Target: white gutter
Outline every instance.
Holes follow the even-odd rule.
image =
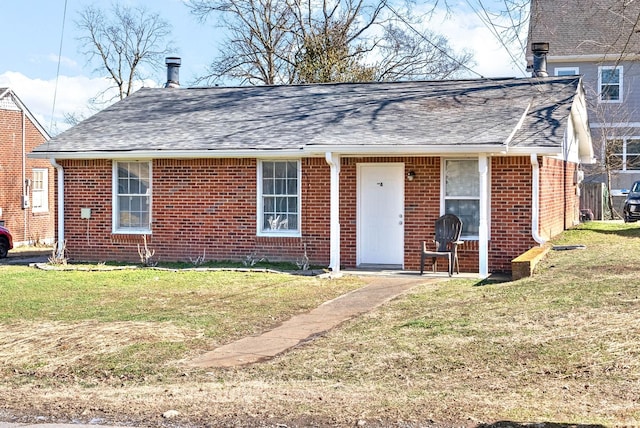
[[[492,144],[490,145],[467,145],[427,146],[423,145],[415,146],[388,145],[375,147],[360,145],[318,146],[309,146],[297,149],[259,150],[195,150],[191,151],[181,150],[174,150],[113,151],[64,152],[58,151],[31,152],[28,157],[38,159],[48,159],[52,157],[59,159],[167,159],[237,158],[280,158],[303,157],[319,157],[328,152],[342,156],[359,157],[363,155],[375,156],[380,155],[397,155],[400,149],[404,155],[418,155],[467,154],[471,156],[481,153],[488,154],[507,154],[503,144]],[[562,154],[562,147],[537,147],[535,153],[554,156]],[[510,147],[508,155],[531,155],[531,148]]]
[[[330,167],[330,260],[329,267],[334,274],[340,271],[340,228],[339,215],[340,211],[339,206],[339,184],[340,162],[340,157],[334,153],[326,152],[325,158]]]
[[[57,172],[58,208],[57,206],[58,223],[57,252],[56,256],[60,259],[64,258],[64,243],[65,239],[64,230],[64,171],[62,166],[57,163],[55,158],[50,158],[50,162]]]
[[[539,234],[539,215],[540,179],[539,165],[536,154],[531,154],[530,158],[532,166],[532,210],[532,219],[531,230],[533,239],[540,245],[542,245],[546,242]]]

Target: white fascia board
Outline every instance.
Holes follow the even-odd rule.
[[[214,158],[281,158],[304,157],[308,156],[303,151],[299,150],[229,150],[219,151],[215,150],[187,151],[143,150],[145,151],[99,151],[77,152],[33,152],[29,154],[29,158],[44,159],[54,158],[59,160],[66,159],[161,159],[191,159]]]
[[[28,156],[35,159],[49,159],[53,158],[58,160],[71,159],[177,159],[230,158],[287,158],[324,157],[326,152],[331,152],[344,157],[373,156],[409,156],[432,155],[460,155],[464,154],[475,155],[479,153],[505,155],[529,155],[530,153],[551,154],[562,153],[562,148],[549,147],[545,148],[537,147],[525,148],[511,147],[507,148],[503,145],[475,145],[453,146],[392,146],[310,146],[303,149],[281,150],[235,150],[163,151],[148,150],[140,151],[99,151],[77,152],[32,152]]]
[[[333,146],[308,146],[305,151],[316,153],[332,152],[344,157],[371,156],[400,156],[413,155],[474,154],[483,153],[492,154],[497,153],[506,154],[508,150],[504,144],[494,144],[490,145],[410,145],[404,146],[400,145],[352,146],[347,145]]]

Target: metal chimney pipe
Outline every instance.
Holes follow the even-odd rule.
[[[533,63],[533,68],[532,77],[544,78],[549,76],[547,70],[547,55],[549,51],[549,43],[545,42],[539,43],[532,43]]]
[[[165,59],[165,63],[167,66],[167,81],[164,88],[176,88],[180,87],[179,78],[179,68],[181,65],[181,57],[168,57]]]

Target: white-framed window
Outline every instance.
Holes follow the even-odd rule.
[[[300,236],[301,230],[301,164],[299,160],[263,160],[258,162],[258,208],[257,229],[258,235],[269,236]]]
[[[579,67],[555,67],[554,72],[555,76],[572,76],[579,75]]]
[[[444,214],[454,214],[460,218],[463,223],[462,237],[468,239],[477,239],[479,235],[480,207],[480,192],[479,167],[477,159],[445,159],[443,163],[443,169],[442,210]]]
[[[609,166],[612,170],[637,172],[640,171],[640,137],[622,137],[624,138],[610,139],[607,140],[607,153]]]
[[[48,201],[48,169],[39,169],[32,169],[33,177],[31,185],[32,195],[32,212],[49,212]]]
[[[618,103],[623,101],[623,66],[600,66],[598,69],[598,88],[599,102],[608,103],[606,102]]]
[[[151,232],[151,204],[152,200],[151,161],[116,161],[113,166],[113,233],[147,234]]]

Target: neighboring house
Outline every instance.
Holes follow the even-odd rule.
[[[629,189],[634,180],[640,180],[640,34],[638,30],[638,21],[640,14],[640,2],[615,0],[532,0],[531,5],[529,36],[529,47],[534,43],[546,42],[550,44],[547,60],[549,74],[557,76],[572,75],[582,75],[588,102],[590,126],[598,163],[597,168],[588,169],[589,180],[606,183],[605,164],[605,153],[609,154],[607,163],[611,166],[611,193],[619,193],[621,189]],[[529,48],[528,63],[532,64],[532,55]]]
[[[284,86],[142,89],[38,147],[30,156],[52,160],[59,170],[60,238],[66,240],[69,257],[78,260],[139,260],[137,247],[145,236],[159,261],[194,259],[206,253],[206,260],[240,260],[250,257],[296,261],[306,252],[312,264],[326,265],[336,272],[342,267],[388,266],[413,270],[419,267],[421,242],[432,240],[435,220],[446,211],[459,215],[464,223],[460,269],[486,276],[491,272],[510,271],[513,257],[574,225],[578,220],[576,172],[581,162],[593,159],[581,81],[576,77],[568,78],[376,83],[354,83]]]
[[[4,224],[12,233],[15,246],[31,244],[51,244],[54,240],[55,223],[54,204],[54,170],[49,161],[27,158],[28,152],[50,139],[47,133],[12,90],[8,88],[0,88],[0,224]]]

